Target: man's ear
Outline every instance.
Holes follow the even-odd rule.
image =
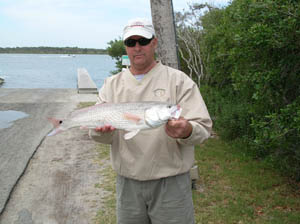
[[[155,48],[157,48],[158,44],[158,39],[155,37],[152,41]]]

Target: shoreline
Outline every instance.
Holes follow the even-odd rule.
[[[27,53],[34,54],[83,54],[107,54],[107,50],[106,49],[88,48],[68,47],[55,47],[45,46],[33,47],[27,46],[29,47],[0,47],[0,53],[13,53],[11,54],[18,53],[22,53],[29,54]]]
[[[5,144],[1,144],[0,151],[0,177],[1,181],[0,186],[0,219],[2,224],[2,213],[4,209],[13,195],[14,189],[18,187],[20,181],[28,169],[28,165],[47,137],[45,137],[53,128],[46,118],[51,117],[64,117],[74,110],[80,102],[96,102],[97,98],[97,94],[78,94],[76,89],[49,89],[44,88],[34,89],[10,88],[0,88],[0,111],[19,111],[29,115],[14,121],[10,127],[4,128],[0,128],[0,142],[5,142]],[[45,149],[51,151],[54,145],[59,145],[64,139],[52,139],[53,142],[52,147]],[[79,144],[74,139],[70,144]]]

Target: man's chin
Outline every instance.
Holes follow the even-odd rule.
[[[134,59],[134,64],[138,65],[142,65],[146,62],[145,61],[143,57],[139,57]]]
[[[135,61],[140,60],[144,60],[144,56],[142,55],[137,55],[139,56],[134,56],[134,59]]]

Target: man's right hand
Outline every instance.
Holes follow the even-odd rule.
[[[100,127],[96,127],[95,130],[97,132],[111,132],[115,130],[115,128],[109,125],[107,125]]]

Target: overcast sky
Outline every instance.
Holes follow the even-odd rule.
[[[151,18],[150,0],[0,0],[0,47],[19,47],[30,46],[35,47],[40,46],[63,47],[98,48],[105,49],[109,41],[117,38],[122,35],[122,30],[129,19],[140,17]],[[197,3],[206,2],[213,3],[214,5],[223,6],[227,4],[230,0],[173,0],[174,11],[181,11],[188,8],[188,3],[199,2]]]

